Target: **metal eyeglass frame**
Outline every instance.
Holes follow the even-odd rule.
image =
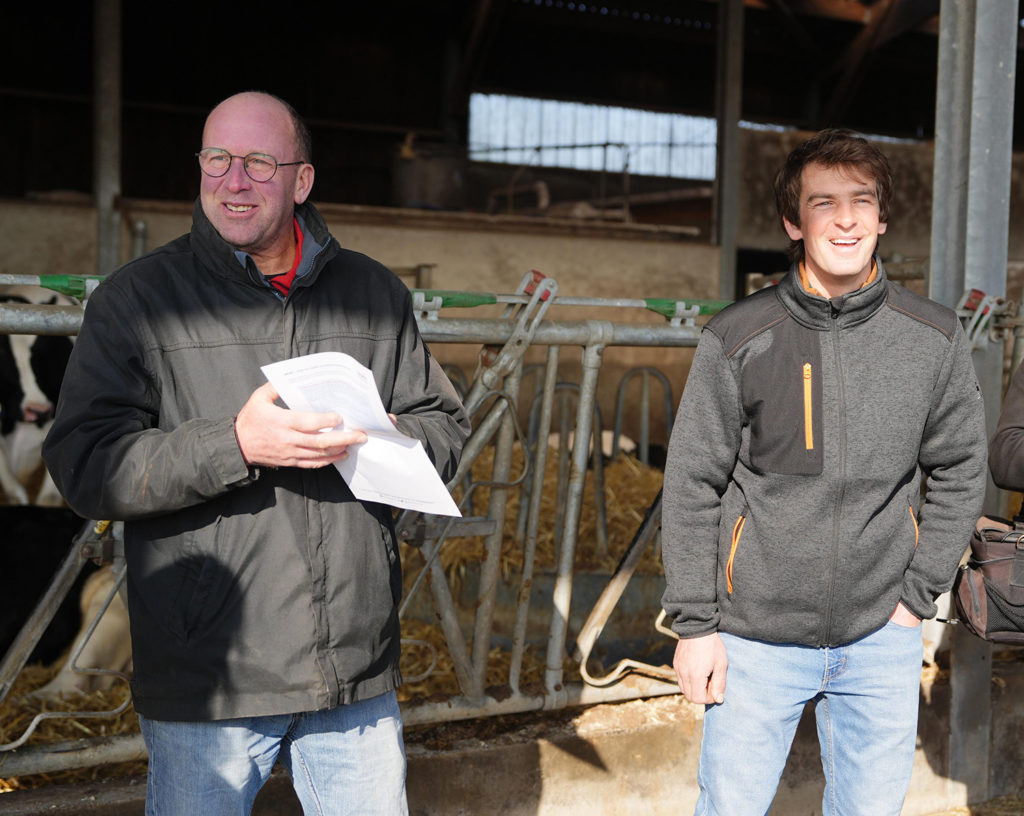
[[[279,167],[305,164],[303,161],[279,162],[271,155],[259,152],[252,152],[243,156],[229,153],[226,149],[209,147],[194,154],[199,161],[201,172],[213,178],[221,178],[229,173],[233,161],[236,157],[242,160],[244,173],[253,181],[257,183],[266,183],[273,179]],[[203,165],[201,156],[204,151],[217,151],[229,157],[229,162],[223,173],[218,174],[210,173]],[[274,171],[265,179],[257,179],[250,172],[248,166],[248,160],[255,156],[272,161],[274,165]]]

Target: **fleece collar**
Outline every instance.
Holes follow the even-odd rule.
[[[876,254],[874,261],[877,272],[871,280],[856,291],[829,299],[820,294],[809,291],[802,285],[799,265],[795,263],[777,287],[779,299],[797,321],[811,328],[825,330],[834,326],[844,328],[855,325],[871,317],[886,301],[889,285],[882,262]]]

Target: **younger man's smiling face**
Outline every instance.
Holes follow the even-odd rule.
[[[879,204],[874,181],[853,167],[837,166],[831,167],[812,162],[804,168],[801,175],[800,224],[796,225],[783,218],[785,228],[791,240],[803,240],[806,269],[810,283],[829,298],[855,291],[866,281],[872,270],[872,260],[878,237],[886,231],[887,224],[879,220]]]

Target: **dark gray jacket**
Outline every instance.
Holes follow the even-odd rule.
[[[248,470],[234,436],[233,419],[253,390],[265,382],[260,365],[329,349],[346,352],[371,369],[386,409],[398,416],[399,429],[421,441],[444,479],[453,474],[469,425],[459,399],[417,332],[408,290],[393,274],[370,258],[341,248],[309,204],[297,210],[318,249],[309,272],[297,280],[283,302],[265,283],[250,259],[244,267],[196,204],[192,232],[114,272],[91,296],[62,390],[56,420],[44,446],[44,460],[71,507],[87,518],[124,520],[134,666],[133,695],[137,711],[154,719],[201,720],[317,710],[378,695],[398,686],[400,569],[390,507],[356,501],[335,468]]]
[[[888,281],[879,261],[877,280],[856,292],[830,300],[805,292],[794,267],[780,284],[738,301],[708,322],[702,335],[684,390],[670,444],[664,494],[663,547],[667,584],[663,604],[679,636],[690,637],[717,630],[768,641],[820,646],[848,643],[881,627],[900,601],[922,619],[935,615],[934,598],[949,586],[982,506],[987,472],[983,406],[966,339],[954,312]],[[921,502],[922,474],[928,491]]]

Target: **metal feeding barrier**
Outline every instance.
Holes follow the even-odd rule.
[[[418,324],[427,344],[481,344],[479,368],[468,382],[459,369],[450,371],[474,424],[457,471],[448,486],[460,499],[461,518],[444,518],[407,511],[397,513],[396,524],[400,539],[421,552],[423,564],[409,578],[399,614],[406,618],[415,604],[431,603],[460,691],[402,703],[403,719],[408,726],[651,697],[678,691],[671,668],[625,659],[601,676],[589,665],[595,644],[644,553],[657,541],[661,514],[660,491],[572,644],[569,627],[580,520],[589,461],[595,486],[598,548],[607,552],[602,496],[601,418],[596,397],[603,352],[610,347],[695,347],[701,330],[695,319],[719,311],[726,302],[698,300],[568,298],[559,294],[556,281],[532,271],[510,295],[432,290],[411,291]],[[14,646],[0,662],[0,703],[7,694],[54,612],[87,558],[115,565],[115,590],[123,581],[123,547],[119,524],[88,521]],[[52,744],[25,745],[39,718],[17,740],[0,747],[0,777],[14,777],[145,758],[145,748],[139,735],[90,738]],[[76,334],[80,325],[83,305],[98,279],[72,276],[0,276],[0,284],[41,285],[80,301],[79,306],[29,305],[0,301],[0,334]],[[507,681],[496,688],[486,685],[504,548],[511,546],[522,552]],[[536,591],[537,553],[549,436],[557,417],[560,442],[555,557],[551,591],[538,602]],[[460,619],[458,602],[440,559],[450,541],[479,537],[483,548],[471,626]],[[546,319],[550,306],[652,310],[667,319],[662,323]],[[522,683],[529,614],[540,603],[548,619],[542,683]],[[654,369],[628,371],[619,390],[615,422],[616,438],[621,431],[625,386],[634,375],[641,377],[642,455],[648,443],[649,380],[657,380],[665,391],[666,427],[670,427],[672,396],[667,380]],[[580,351],[581,374],[579,383],[559,382],[558,367],[565,347]],[[489,305],[504,307],[496,318],[450,317],[450,311]],[[423,641],[402,641],[434,652],[429,666],[410,682],[424,680],[437,668],[437,647]],[[514,493],[520,500],[511,543],[506,538],[506,510]],[[44,717],[116,716],[124,707],[105,712],[47,712]],[[473,467],[483,455],[494,456],[487,480],[475,477]],[[485,488],[489,493],[485,515],[472,515],[473,497]],[[546,347],[546,362],[526,364],[523,356],[531,347]],[[566,680],[566,659],[578,662],[580,681]],[[527,398],[526,428],[520,419],[520,396]],[[523,467],[512,474],[515,451],[522,451]],[[671,637],[659,618],[651,628]],[[533,376],[534,388],[523,390],[523,379]]]

